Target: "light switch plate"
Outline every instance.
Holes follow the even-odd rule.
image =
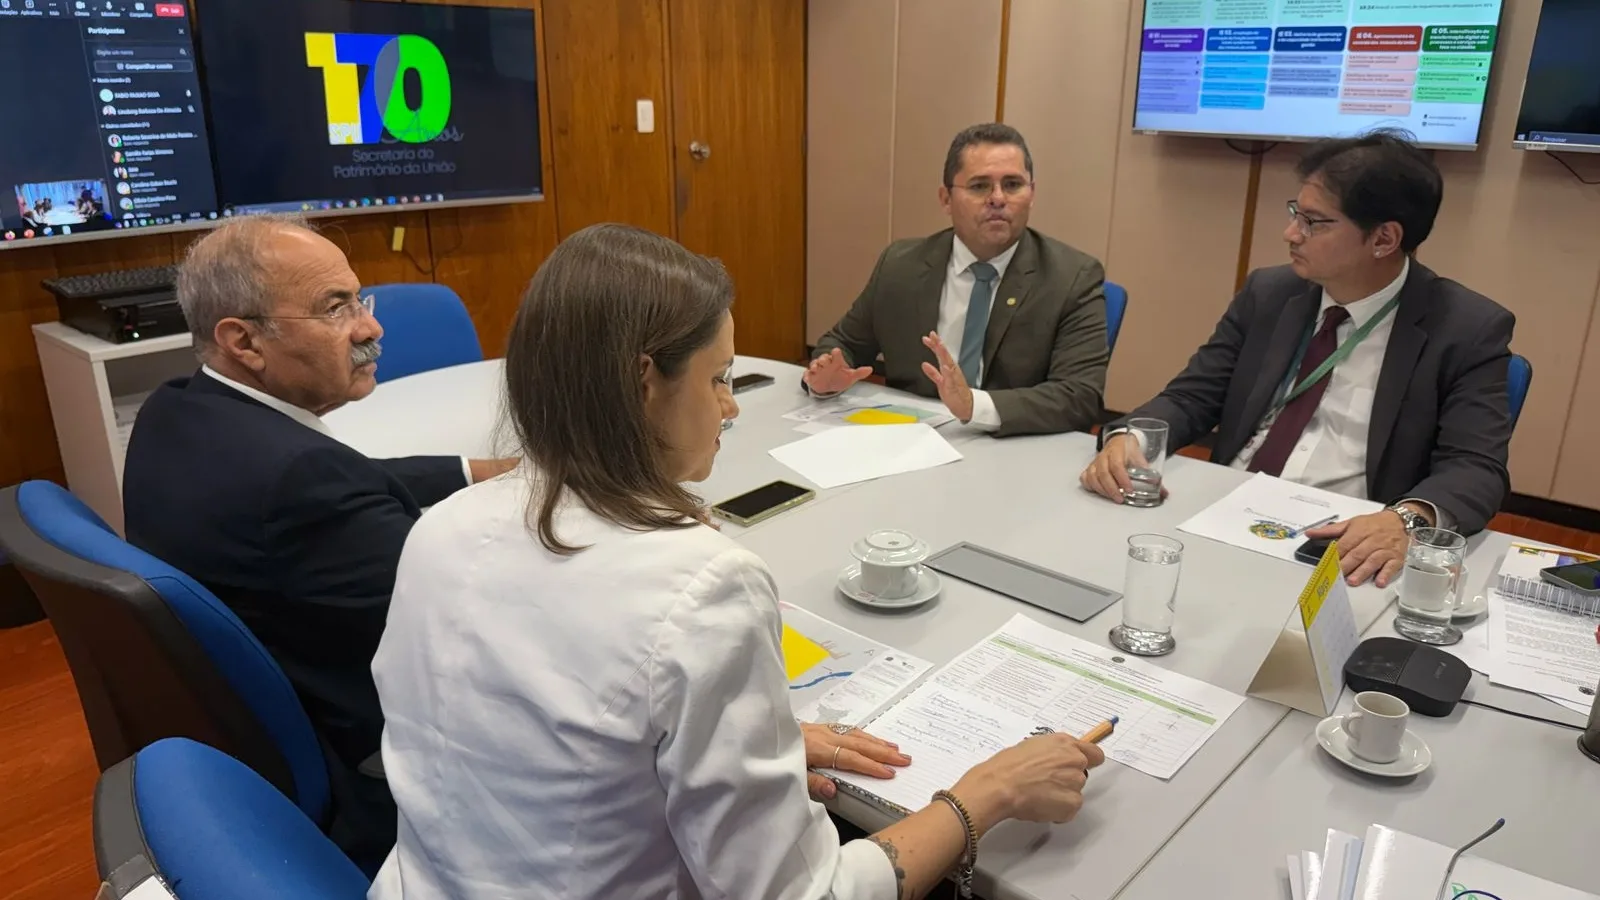
[[[655,133],[655,112],[653,100],[647,99],[640,99],[636,101],[637,121],[637,132],[644,134]]]

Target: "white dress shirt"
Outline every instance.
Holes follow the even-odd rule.
[[[528,525],[530,478],[527,467],[456,493],[436,506],[413,529],[401,557],[389,618],[372,667],[386,722],[381,751],[399,811],[398,841],[368,894],[370,900],[469,900],[512,897],[609,898],[729,898],[735,900],[896,897],[894,870],[880,847],[863,840],[843,845],[823,808],[808,798],[803,738],[791,711],[780,648],[781,626],[773,578],[759,557],[707,526],[640,532],[609,523],[572,500],[562,505],[554,524],[560,540],[586,549],[565,558],[546,551]]]
[[[971,296],[976,280],[970,268],[978,259],[959,237],[955,237],[940,302],[936,331],[954,359],[960,359]],[[993,401],[987,391],[979,389],[983,379],[983,366],[980,359],[979,381],[972,385],[973,409],[970,424],[986,431],[994,431],[1000,427],[1001,419]],[[1009,248],[987,262],[995,267],[997,273],[992,288],[990,313],[998,300],[999,285],[1019,245],[1014,242]]]
[[[1280,473],[1283,479],[1365,499],[1367,495],[1367,447],[1373,400],[1395,317],[1392,311],[1329,373],[1327,389]],[[1336,328],[1337,345],[1342,345],[1353,332],[1367,323],[1398,295],[1408,275],[1411,265],[1407,258],[1398,277],[1373,295],[1345,305],[1350,317]],[[1236,469],[1247,469],[1270,430],[1276,416],[1268,416],[1231,464]],[[1320,328],[1327,310],[1337,305],[1324,289],[1315,327]]]
[[[252,387],[248,386],[222,375],[208,365],[203,365],[201,370],[203,374],[319,433],[332,437],[332,433],[320,416]],[[465,483],[469,485],[474,482],[469,460],[463,456],[461,460]]]

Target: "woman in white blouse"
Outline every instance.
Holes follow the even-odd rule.
[[[724,422],[738,413],[729,385],[734,353],[731,283],[720,265],[650,233],[608,224],[583,230],[561,244],[537,273],[515,319],[506,361],[507,405],[526,459],[515,472],[459,492],[423,516],[404,547],[386,630],[372,666],[386,719],[382,760],[400,812],[398,842],[371,888],[370,900],[476,900],[480,898],[902,898],[922,896],[959,863],[972,860],[982,833],[1006,818],[1064,822],[1078,812],[1087,769],[1104,759],[1097,748],[1060,735],[1029,739],[973,769],[938,800],[870,838],[840,845],[836,827],[808,793],[807,765],[850,767],[884,777],[910,761],[879,740],[798,726],[789,709],[774,581],[762,560],[707,525],[700,501],[680,485],[709,476]]]

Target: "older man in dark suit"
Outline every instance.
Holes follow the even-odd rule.
[[[866,287],[841,321],[819,341],[803,385],[815,396],[835,395],[871,374],[880,353],[886,382],[891,387],[941,398],[955,417],[1000,436],[1088,429],[1100,417],[1108,358],[1103,267],[1093,258],[1027,227],[1034,191],[1032,158],[1021,135],[1007,125],[989,124],[968,128],[955,137],[948,153],[939,197],[953,227],[930,237],[896,242],[884,251]]]
[[[1387,509],[1308,532],[1308,537],[1337,538],[1349,582],[1387,585],[1402,567],[1410,531],[1433,524],[1469,535],[1485,528],[1509,489],[1507,458],[1511,427],[1506,382],[1515,317],[1496,303],[1427,269],[1412,257],[1432,229],[1442,196],[1442,177],[1430,158],[1402,134],[1379,131],[1366,136],[1321,142],[1308,148],[1300,163],[1301,189],[1289,206],[1289,265],[1253,272],[1207,342],[1161,394],[1132,414],[1168,421],[1171,447],[1182,447],[1215,430],[1212,461],[1389,504]],[[1140,444],[1113,423],[1106,429],[1101,452],[1080,476],[1084,487],[1121,503],[1129,461],[1140,462]]]
[[[178,296],[204,366],[198,374],[163,385],[143,404],[130,440],[123,479],[127,539],[202,582],[239,615],[285,669],[328,752],[335,811],[329,834],[358,862],[376,867],[395,842],[395,810],[386,785],[365,762],[377,754],[383,723],[370,666],[382,631],[402,546],[421,509],[510,464],[442,457],[371,460],[332,437],[319,417],[374,390],[381,329],[342,251],[295,219],[249,217],[232,221],[193,245],[179,275]]]

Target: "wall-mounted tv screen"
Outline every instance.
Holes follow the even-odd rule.
[[[121,235],[206,227],[226,216],[278,211],[326,215],[534,200],[543,197],[535,21],[532,9],[331,0],[0,0],[0,216],[0,250]]]
[[[1515,145],[1527,149],[1555,149],[1569,151],[1600,152],[1600,45],[1600,5],[1590,0],[1544,0],[1522,99],[1515,135]]]
[[[1424,147],[1471,150],[1477,145],[1502,5],[1496,0],[1145,0],[1134,130],[1139,132],[1287,141],[1357,134],[1378,127],[1399,127],[1411,132]]]
[[[542,197],[534,11],[347,0],[202,0],[197,14],[221,205],[227,214],[279,211],[335,211],[431,203],[501,203]]]
[[[0,4],[0,184],[0,249],[204,223],[219,213],[199,74],[187,3],[146,0],[3,0]]]

